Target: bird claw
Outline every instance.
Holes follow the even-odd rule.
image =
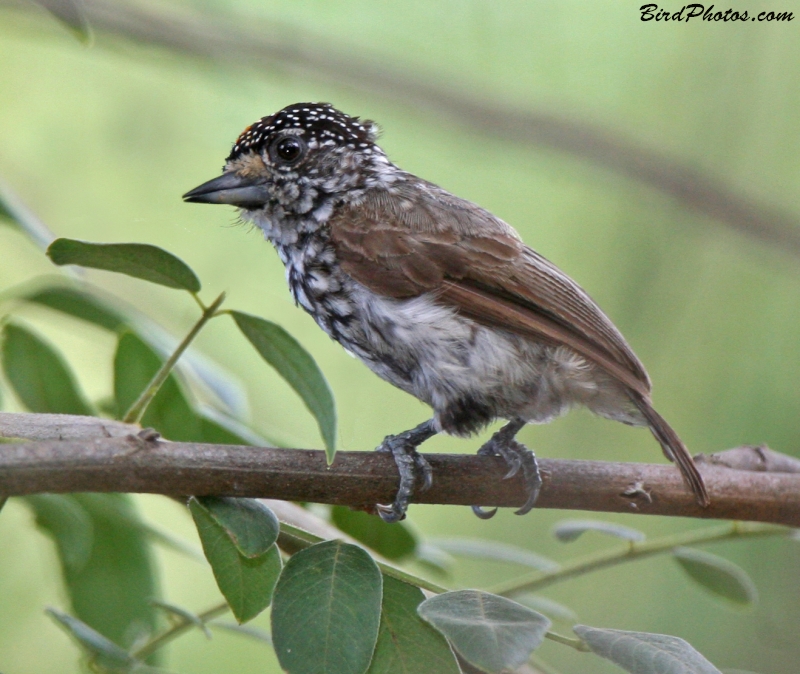
[[[515,440],[513,436],[521,426],[512,422],[496,433],[478,450],[478,454],[484,456],[501,456],[510,468],[503,479],[513,478],[522,469],[527,495],[526,503],[514,513],[521,516],[527,513],[534,507],[543,483],[534,453]],[[486,511],[478,506],[471,506],[475,515],[482,519],[488,519],[494,515],[494,511]]]
[[[424,491],[430,488],[433,482],[433,475],[431,467],[427,460],[417,452],[416,447],[422,442],[435,434],[431,422],[425,422],[416,428],[397,435],[386,437],[376,451],[383,453],[391,453],[398,469],[400,480],[397,493],[391,505],[376,505],[376,513],[386,522],[392,523],[404,519],[411,498],[416,490]]]
[[[523,515],[528,513],[534,506],[539,494],[542,484],[541,474],[534,453],[517,442],[514,442],[514,448],[518,453],[518,457],[522,466],[524,480],[528,494],[528,498],[523,506],[514,513],[517,515]]]
[[[478,449],[476,453],[479,456],[485,456],[492,457],[499,456],[499,453],[495,451],[494,446],[494,437],[493,437]]]
[[[514,477],[519,471],[522,467],[522,458],[518,455],[507,457],[506,460],[510,467],[509,471],[506,474],[503,478],[505,480]]]
[[[485,510],[480,506],[473,505],[471,508],[474,514],[479,518],[483,520],[487,520],[493,518],[499,509],[496,507],[490,510]]]
[[[422,483],[419,488],[419,492],[424,492],[430,489],[433,483],[433,471],[428,461],[414,449],[412,456],[416,473],[422,476]]]
[[[406,517],[406,513],[397,509],[395,502],[391,505],[376,504],[375,509],[376,512],[384,522],[391,523],[402,521]]]

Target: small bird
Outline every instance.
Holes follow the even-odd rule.
[[[257,121],[238,136],[221,175],[184,194],[187,202],[237,205],[242,219],[253,223],[275,247],[283,263],[293,299],[332,337],[378,376],[432,406],[433,418],[408,431],[386,437],[377,450],[392,453],[401,475],[395,502],[375,508],[385,521],[402,520],[420,479],[424,490],[432,483],[431,469],[416,447],[439,432],[466,437],[499,418],[509,421],[478,450],[479,455],[501,456],[509,466],[508,478],[522,470],[528,498],[517,514],[527,513],[536,501],[542,481],[534,454],[514,439],[526,423],[546,423],[580,404],[602,417],[649,428],[703,507],[710,503],[703,479],[678,435],[652,406],[650,377],[619,331],[582,288],[557,267],[522,242],[516,230],[489,212],[397,167],[377,144],[377,125],[346,115],[327,103],[297,103]],[[477,515],[486,519],[495,513],[472,506]]]

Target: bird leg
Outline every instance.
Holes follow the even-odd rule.
[[[523,419],[514,419],[494,434],[477,452],[479,456],[501,456],[506,462],[510,469],[503,479],[511,478],[522,469],[525,484],[528,497],[525,503],[515,514],[524,515],[532,509],[537,499],[542,484],[542,480],[534,453],[513,438],[526,423]],[[489,519],[496,514],[497,508],[487,511],[479,506],[471,506],[475,515],[482,519]]]
[[[383,520],[390,523],[399,521],[405,518],[410,499],[414,492],[418,479],[422,478],[421,492],[427,490],[432,485],[432,471],[428,462],[418,453],[416,448],[423,442],[437,433],[432,418],[412,429],[396,435],[387,436],[375,451],[392,453],[400,475],[400,481],[397,493],[391,506],[377,504],[376,511]]]

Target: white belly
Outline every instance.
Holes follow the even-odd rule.
[[[597,368],[567,348],[544,345],[506,331],[489,328],[457,314],[455,309],[437,304],[430,294],[407,300],[380,298],[357,284],[353,295],[362,323],[376,328],[364,332],[370,341],[368,358],[354,350],[375,373],[431,405],[438,415],[459,398],[470,397],[490,407],[495,417],[508,418],[520,417],[530,422],[544,423],[564,413],[575,404],[587,405],[597,413],[630,423],[637,423],[639,419],[628,411],[627,398],[616,383]]]

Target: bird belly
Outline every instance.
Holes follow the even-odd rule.
[[[457,435],[472,434],[496,418],[521,418],[534,423],[545,423],[563,414],[576,404],[591,406],[605,399],[604,407],[619,408],[619,391],[608,389],[598,369],[567,348],[540,343],[504,330],[487,327],[458,314],[455,309],[437,303],[434,293],[410,299],[394,299],[379,296],[358,285],[352,296],[363,334],[363,344],[345,345],[381,377],[432,406],[439,429]]]

